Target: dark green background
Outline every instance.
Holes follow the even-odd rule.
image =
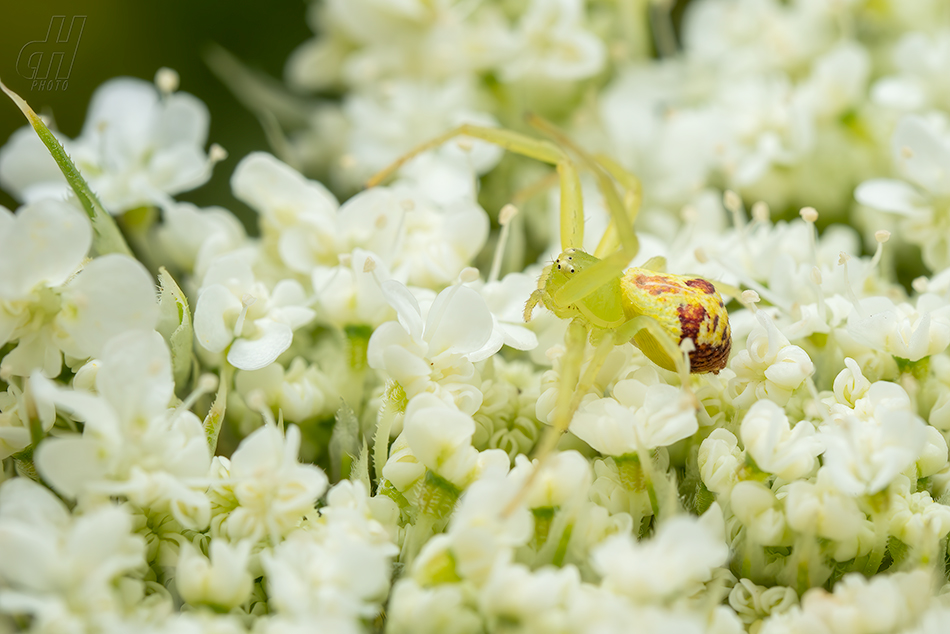
[[[229,158],[216,166],[212,180],[201,188],[178,197],[203,206],[215,204],[232,209],[247,223],[254,214],[231,196],[228,181],[236,163],[249,152],[269,149],[259,123],[211,72],[203,60],[204,49],[213,43],[223,46],[250,66],[280,79],[288,54],[313,34],[305,22],[307,3],[302,0],[287,0],[267,3],[252,0],[208,1],[167,0],[158,2],[103,0],[80,2],[59,0],[48,2],[4,2],[0,14],[0,78],[31,104],[36,111],[54,115],[58,129],[71,138],[79,134],[93,90],[111,77],[131,76],[152,80],[157,69],[165,65],[178,71],[181,77],[180,90],[196,95],[209,107],[211,118],[209,142],[217,142],[229,151]],[[30,41],[44,39],[53,15],[77,16],[87,16],[66,91],[31,90],[31,81],[18,75],[15,62],[22,47]],[[5,144],[10,135],[26,122],[15,106],[4,95],[0,105],[0,145]],[[14,210],[17,204],[7,193],[0,191],[0,203]]]

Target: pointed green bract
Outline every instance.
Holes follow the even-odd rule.
[[[226,410],[226,405],[228,394],[228,390],[234,370],[234,367],[224,362],[220,372],[220,379],[217,393],[211,408],[203,422],[203,427],[208,444],[212,455],[216,452],[217,443]]]
[[[331,476],[336,481],[349,479],[355,458],[359,455],[360,447],[359,439],[360,435],[359,422],[354,412],[344,400],[335,415],[335,423],[329,444],[329,450],[331,466]]]
[[[159,270],[161,316],[158,328],[168,344],[171,354],[173,375],[176,387],[181,388],[187,381],[193,365],[193,335],[192,318],[187,299],[174,279],[162,266]]]
[[[0,87],[20,109],[50,153],[62,172],[66,180],[75,193],[91,221],[94,232],[94,237],[91,251],[92,255],[103,255],[109,253],[119,253],[132,257],[132,254],[113,218],[103,207],[100,201],[66,153],[64,148],[40,118],[24,100],[0,81]]]

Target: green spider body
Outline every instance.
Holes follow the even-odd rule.
[[[578,249],[568,249],[543,271],[536,290],[525,305],[525,320],[530,319],[531,311],[540,302],[561,318],[582,319],[593,327],[604,329],[617,329],[639,317],[645,316],[654,319],[662,331],[679,345],[686,339],[692,340],[693,349],[690,353],[690,370],[694,373],[718,372],[725,367],[731,347],[731,334],[727,312],[721,297],[712,283],[700,278],[660,273],[641,268],[633,267],[591,289],[585,289],[585,295],[573,303],[567,304],[559,300],[559,291],[570,280],[599,259]],[[632,337],[633,342],[657,365],[671,371],[675,370],[675,362],[649,329],[639,329]]]

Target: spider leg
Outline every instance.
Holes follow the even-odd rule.
[[[541,470],[547,458],[557,445],[563,433],[567,431],[580,402],[593,385],[609,354],[617,342],[612,330],[600,330],[601,336],[597,336],[593,355],[583,373],[579,373],[587,350],[588,327],[582,320],[576,319],[569,324],[565,339],[565,352],[561,358],[557,397],[550,424],[545,430],[534,450],[534,457],[537,461],[537,465],[524,482],[520,491],[509,503],[503,511],[505,517],[517,507]]]
[[[611,216],[611,223],[616,229],[622,253],[627,254],[627,263],[635,257],[639,249],[639,243],[628,214],[611,173],[603,164],[573,142],[555,126],[538,115],[528,114],[528,123],[551,138],[559,145],[569,150],[578,157],[582,166],[592,172]],[[630,183],[633,177],[627,173],[622,182]],[[639,209],[639,201],[635,206]]]
[[[462,136],[474,138],[491,143],[511,152],[551,164],[556,166],[560,182],[561,204],[561,219],[560,226],[562,249],[582,248],[583,242],[584,215],[581,186],[577,169],[567,154],[559,145],[546,140],[535,139],[526,135],[504,129],[462,124],[429,141],[414,148],[368,180],[367,187],[377,186],[392,175],[408,162],[420,154],[438,147],[456,137]]]
[[[593,158],[601,166],[624,188],[623,202],[626,212],[626,222],[630,227],[634,226],[642,201],[642,185],[638,179],[610,157],[602,154],[597,154]],[[602,257],[620,248],[620,238],[615,220],[613,216],[603,236],[594,253],[595,257]]]
[[[458,136],[466,136],[492,143],[509,151],[555,165],[567,159],[565,153],[556,145],[548,141],[535,139],[519,133],[503,129],[486,127],[469,124],[462,124],[425,143],[418,145],[372,177],[367,182],[367,187],[377,186],[392,175],[408,162],[420,154],[435,148]]]
[[[690,363],[688,354],[689,350],[683,350],[660,325],[655,319],[646,315],[639,315],[630,320],[616,330],[616,341],[628,341],[632,339],[639,333],[644,330],[648,332],[670,360],[680,378],[683,389],[690,395],[694,402],[694,406],[698,407],[698,402],[690,387]]]

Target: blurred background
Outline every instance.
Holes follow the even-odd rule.
[[[229,151],[229,158],[216,166],[211,180],[201,188],[176,196],[201,206],[219,205],[233,210],[247,225],[254,212],[232,197],[228,181],[236,163],[249,152],[269,149],[260,125],[208,68],[203,58],[207,48],[215,43],[232,52],[251,68],[282,79],[284,63],[293,49],[313,34],[305,22],[307,3],[302,0],[288,0],[264,3],[254,0],[164,0],[160,2],[129,2],[125,0],[99,0],[84,2],[57,0],[37,2],[5,3],[0,13],[0,79],[27,100],[36,111],[53,117],[57,128],[70,138],[79,134],[93,90],[112,76],[133,76],[151,81],[162,65],[175,69],[181,76],[180,90],[196,95],[208,106],[211,115],[209,142],[217,142]],[[17,71],[17,58],[25,44],[46,39],[53,16],[66,16],[65,35],[73,16],[86,16],[66,89],[55,90],[40,89]],[[0,102],[0,145],[4,144],[15,130],[25,125],[24,117],[6,96]],[[18,204],[0,189],[0,204],[15,210]]]

